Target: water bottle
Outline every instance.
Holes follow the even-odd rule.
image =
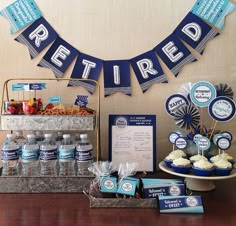
[[[42,131],[36,131],[36,142],[39,146],[43,143],[44,139],[44,136]]]
[[[93,163],[93,147],[89,140],[88,139],[88,135],[86,134],[81,134],[80,137],[81,140],[79,142],[76,148],[76,152],[77,170],[77,175],[88,175],[92,174],[88,171],[88,167]]]
[[[40,162],[40,174],[43,176],[56,176],[57,174],[57,166],[56,168],[57,162],[57,146],[55,142],[53,140],[52,134],[45,134],[45,139],[41,145],[40,148],[40,158],[39,156]]]
[[[2,147],[2,164],[3,168],[2,172],[2,176],[14,176],[18,174],[18,169],[17,171],[19,156],[19,151],[20,147],[15,141],[15,135],[13,134],[7,134],[7,138]]]
[[[63,134],[60,130],[59,132],[58,130],[57,135],[55,139],[56,145],[59,147],[61,144],[63,140]]]
[[[22,176],[38,176],[39,167],[38,166],[39,150],[39,146],[36,141],[36,138],[34,134],[28,134],[27,137],[27,141],[23,147],[22,150]]]
[[[16,131],[15,134],[16,135],[15,139],[16,143],[20,146],[19,153],[18,169],[18,174],[21,175],[22,169],[22,148],[25,143],[26,143],[26,139],[23,135],[23,132],[21,131]]]
[[[74,176],[75,174],[75,145],[72,144],[72,142],[70,134],[64,134],[62,143],[59,147],[59,168],[60,166],[59,172],[59,176]]]

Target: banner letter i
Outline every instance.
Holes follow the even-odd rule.
[[[114,84],[119,85],[120,85],[120,70],[119,66],[115,65],[113,66],[114,78]]]

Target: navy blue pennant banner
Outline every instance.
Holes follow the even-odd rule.
[[[180,40],[176,35],[172,33],[171,35],[170,35],[154,48],[154,49],[158,55],[176,77],[182,68],[185,64],[190,63],[197,60],[195,57]]]
[[[187,15],[181,22],[177,27],[174,32],[178,37],[184,41],[194,49],[198,52],[202,54],[207,43],[207,42],[215,37],[219,34],[215,29],[210,26],[204,21],[201,18],[190,12]]]
[[[231,2],[227,0],[197,0],[193,7],[191,11],[196,15],[205,20],[209,23],[223,30],[224,28],[225,17],[233,11],[236,10],[236,5]]]
[[[142,54],[131,59],[130,61],[139,83],[144,94],[154,83],[167,83],[167,79],[166,76],[163,71],[160,64],[154,51],[149,51],[147,52]]]
[[[126,60],[114,60],[112,61],[104,61],[104,93],[105,97],[111,95],[116,92],[121,92],[127,95],[131,96],[131,90],[130,71],[130,63]]]
[[[72,62],[76,57],[79,53],[79,51],[64,40],[62,38],[58,37],[46,53],[43,58],[39,63],[38,66],[39,66],[51,69],[54,73],[56,78],[61,78]]]
[[[97,81],[99,77],[103,65],[103,61],[97,58],[84,54],[80,54],[79,57],[78,57],[71,75],[71,79],[75,78],[78,79],[91,79]],[[95,89],[96,84],[93,82],[92,81],[70,80],[68,84],[68,86],[81,86],[88,90],[89,93],[93,94]]]
[[[11,34],[12,34],[22,29],[28,25],[32,23],[38,19],[42,16],[42,14],[35,2],[34,0],[17,0],[2,10],[0,11],[0,15],[7,19],[10,22],[11,26]]]
[[[58,35],[56,32],[45,19],[46,18],[41,17],[31,25],[23,32],[17,37],[16,36],[15,40],[27,46],[29,49],[30,54],[31,58],[34,58],[44,49],[58,37]]]

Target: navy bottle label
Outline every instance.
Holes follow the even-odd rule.
[[[2,160],[5,161],[18,160],[19,158],[19,149],[14,149],[16,150],[2,150]]]
[[[40,150],[40,160],[56,160],[57,158],[57,149],[52,149],[54,150]]]

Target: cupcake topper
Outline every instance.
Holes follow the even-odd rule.
[[[226,137],[227,138],[231,141],[233,140],[233,137],[231,133],[226,131],[222,131],[224,132],[221,132],[222,136]]]
[[[193,138],[193,142],[196,143],[199,138],[203,136],[200,134],[195,134]]]
[[[216,96],[216,90],[214,86],[210,83],[205,81],[202,81],[195,83],[192,88],[190,94],[190,98],[193,103],[197,106],[202,107],[207,107]]]
[[[211,145],[211,144],[210,140],[206,137],[203,136],[201,137],[197,140],[196,144],[198,148],[198,149],[202,151],[202,156],[203,154],[203,152],[209,149]]]
[[[181,150],[186,148],[187,146],[187,140],[186,139],[182,137],[178,137],[175,141],[175,145],[178,149],[182,149]]]
[[[217,134],[215,134],[213,138],[213,142],[216,146],[217,144],[217,142],[219,138],[223,137],[223,135],[219,133]]]
[[[189,104],[187,98],[184,96],[180,94],[174,94],[170,96],[169,96],[166,101],[165,106],[165,108],[168,114],[172,115],[170,116],[175,116],[175,112],[181,107],[185,105],[188,105]]]
[[[196,83],[195,83],[192,88],[190,94],[190,98],[193,104],[201,108],[200,117],[200,128],[202,127],[203,123],[203,117],[202,108],[205,107],[209,106],[209,105],[214,98],[215,100],[216,95],[216,91],[215,86],[210,83],[205,81],[201,81]]]
[[[222,151],[228,150],[231,146],[231,142],[228,138],[224,137],[220,137],[217,141],[217,146],[219,150],[219,154],[220,154],[220,150],[224,150]]]
[[[231,120],[234,118],[236,110],[234,101],[229,98],[224,96],[222,96],[215,98],[210,104],[208,109],[209,115],[216,121],[213,124],[212,130],[210,138],[210,140],[215,129],[217,122],[226,122]]]
[[[173,132],[177,133],[179,136],[180,137],[184,137],[185,136],[183,132],[179,130],[174,130]]]
[[[170,143],[173,144],[173,151],[174,149],[174,145],[177,138],[179,138],[179,137],[178,133],[174,132],[171,132],[168,137]]]

